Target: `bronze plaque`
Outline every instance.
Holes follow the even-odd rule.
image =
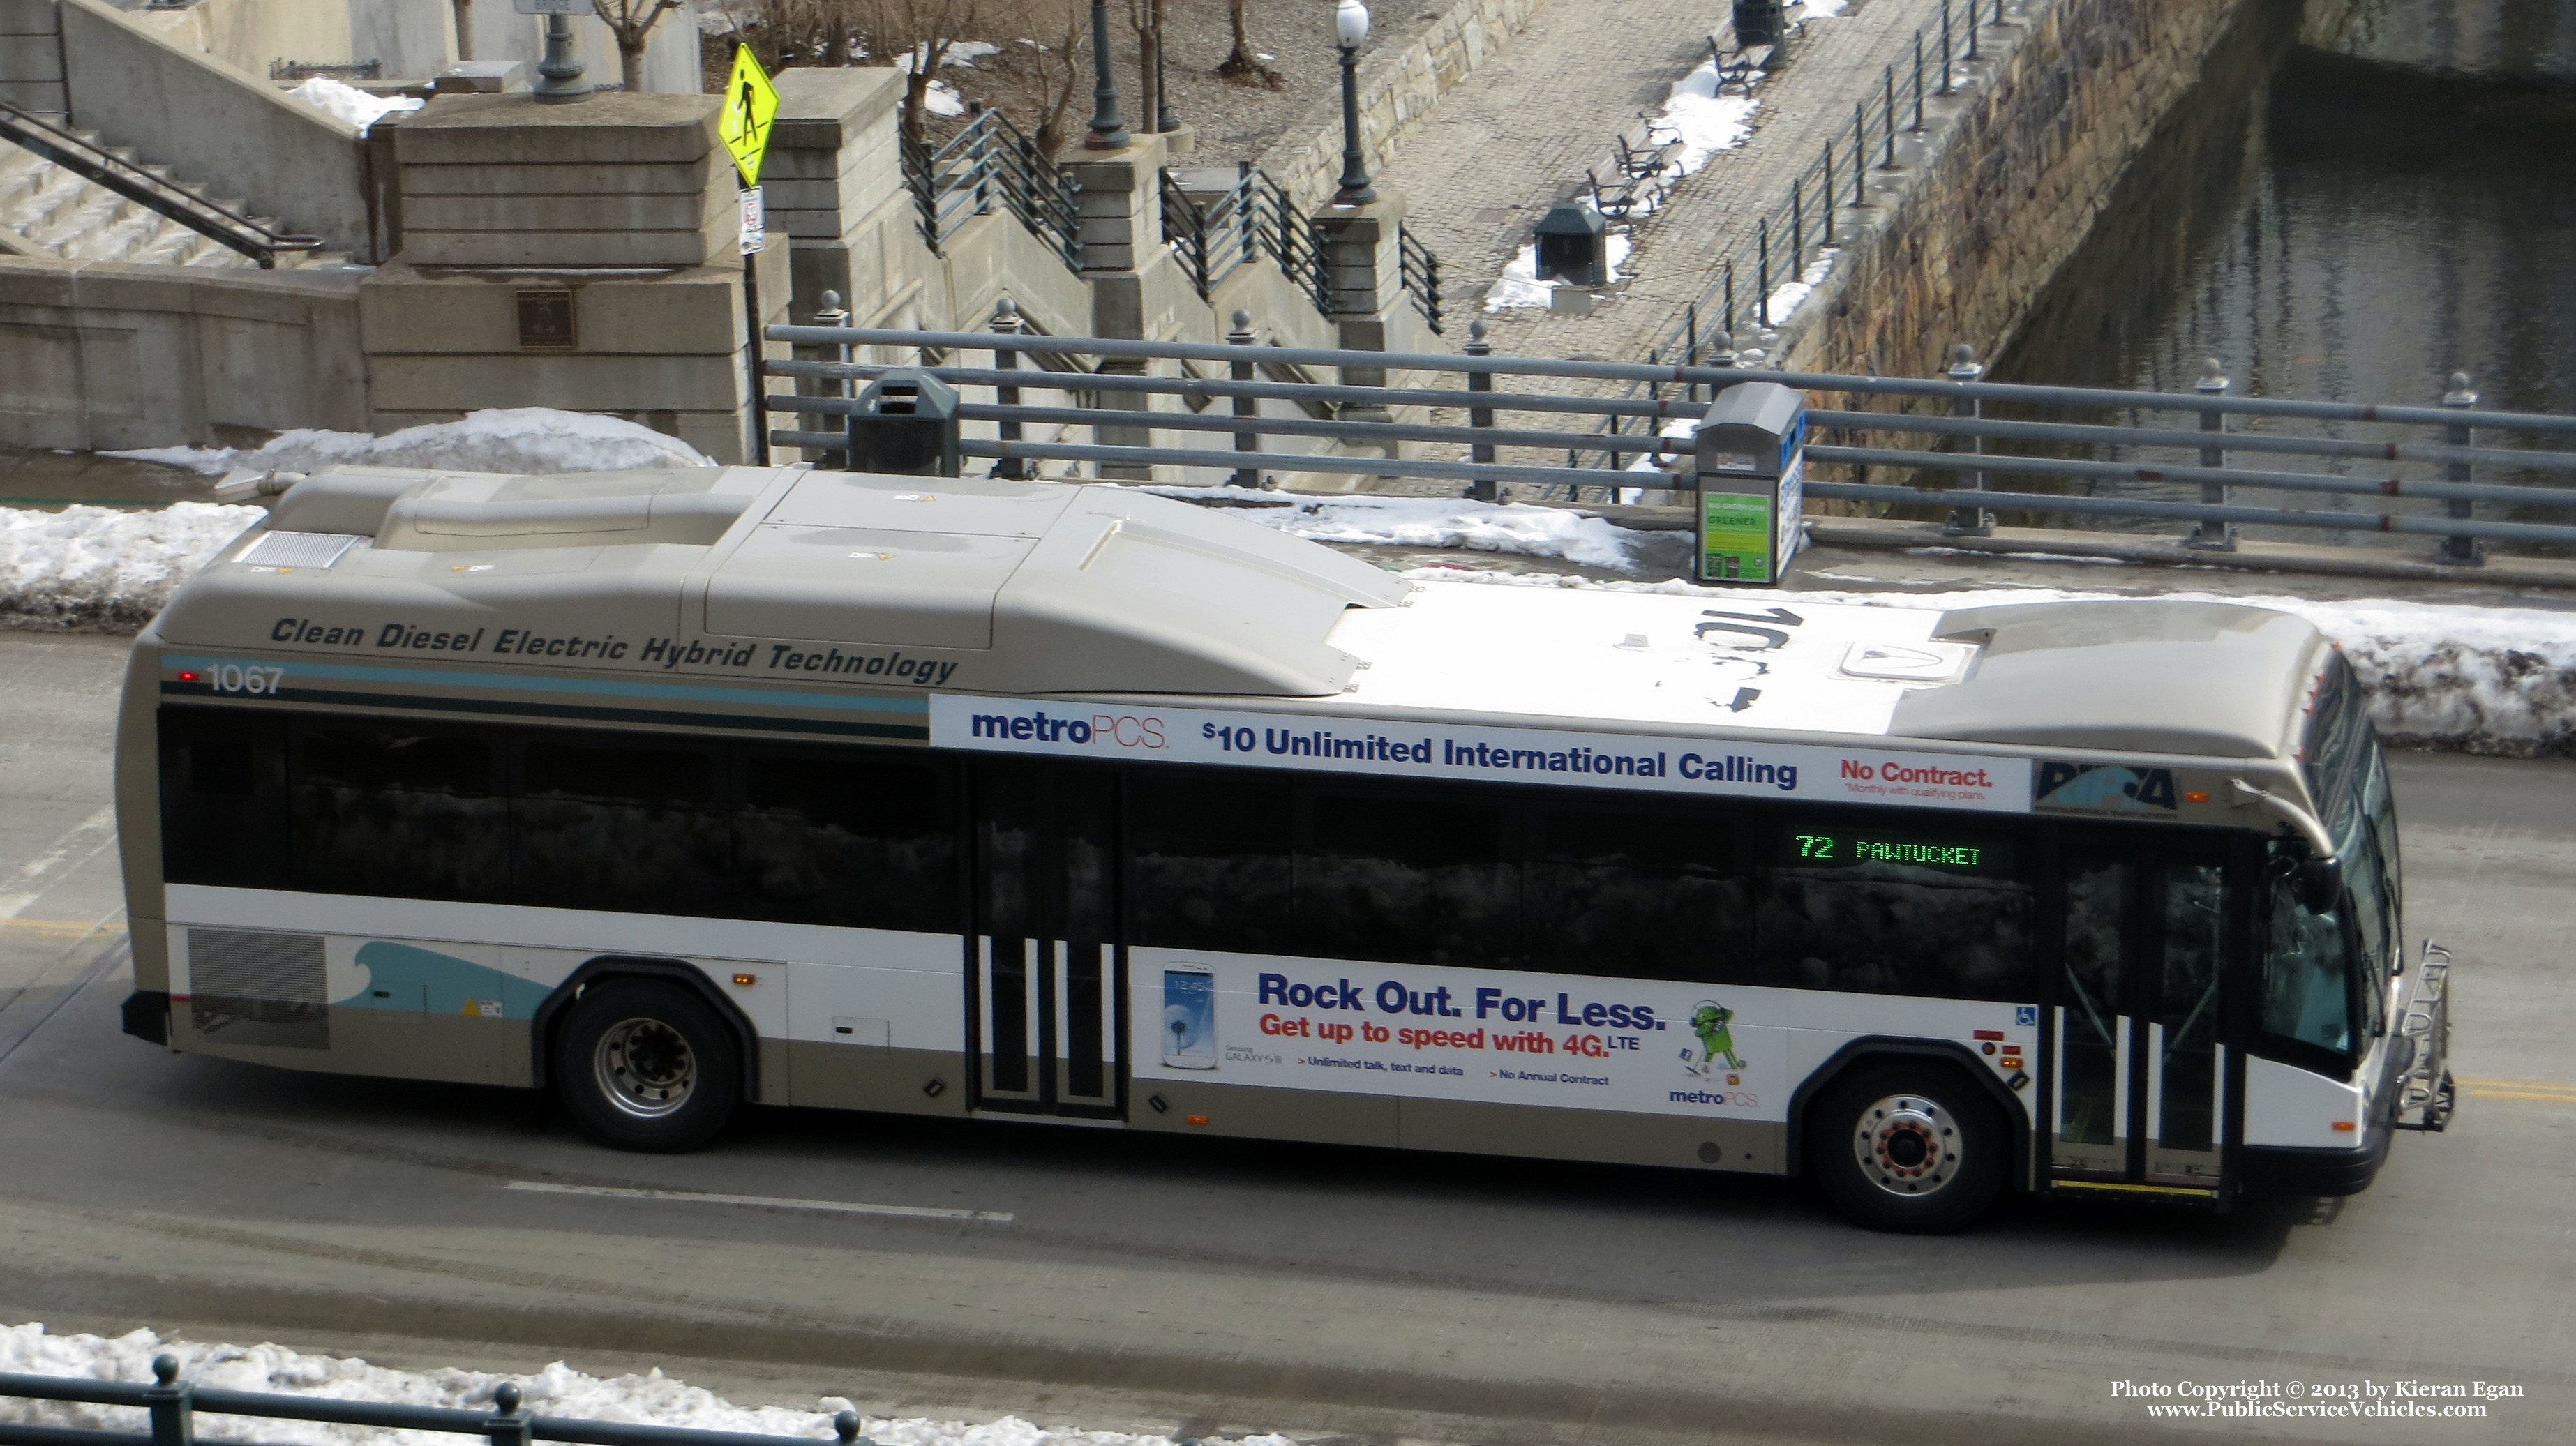
[[[521,348],[548,349],[571,349],[577,347],[573,290],[568,289],[518,290],[516,296],[518,344]]]

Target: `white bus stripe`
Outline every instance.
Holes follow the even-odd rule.
[[[1008,1223],[1016,1219],[1013,1213],[946,1208],[751,1196],[731,1194],[573,1185],[519,1180],[508,1182],[505,1188],[516,1191],[709,1204],[735,1205],[777,1209]]]

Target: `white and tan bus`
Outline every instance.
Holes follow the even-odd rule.
[[[1810,1176],[1852,1218],[1893,1229],[1956,1228],[2010,1190],[2230,1204],[2250,1192],[2360,1190],[2399,1129],[2446,1116],[2444,957],[2401,954],[2398,835],[2384,767],[2350,670],[2306,622],[2253,608],[2149,601],[1927,610],[1811,604],[1784,592],[1660,594],[1413,582],[1233,516],[1110,486],[888,477],[787,467],[529,477],[339,469],[299,481],[183,589],[135,647],[120,726],[119,797],[138,980],[125,1029],[174,1049],[291,1068],[552,1089],[597,1139],[642,1150],[701,1146],[746,1102]]]

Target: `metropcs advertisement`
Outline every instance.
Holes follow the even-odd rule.
[[[1784,1121],[1788,1100],[1786,1009],[1780,992],[1763,989],[1400,965],[1323,962],[1140,947],[1130,952],[1135,1077],[1764,1121]]]
[[[1933,753],[1452,724],[1414,723],[1150,706],[1037,703],[1016,699],[933,694],[929,700],[931,746],[1011,754],[1278,768],[1349,775],[1628,789],[1686,795],[1780,798],[2019,813],[2031,810],[2031,765],[2024,760]]]

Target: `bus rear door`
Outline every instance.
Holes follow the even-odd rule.
[[[1116,775],[1107,769],[1017,761],[979,761],[973,767],[974,909],[967,945],[969,1036],[975,1054],[976,1110],[1102,1118],[1124,1117],[1125,1055],[1123,952],[1117,945]]]

